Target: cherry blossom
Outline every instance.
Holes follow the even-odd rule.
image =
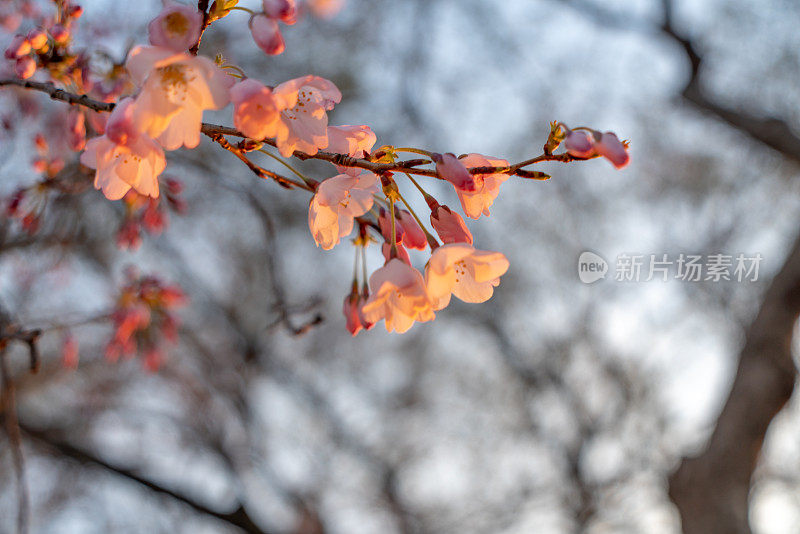
[[[307,0],[308,7],[315,16],[323,18],[330,18],[337,14],[344,6],[344,0]]]
[[[320,183],[310,203],[308,220],[310,230],[317,244],[326,250],[330,250],[352,231],[354,224],[354,218],[363,215],[373,206],[373,195],[378,192],[378,183],[377,176],[370,172],[365,172],[356,177],[345,174],[335,176]]]
[[[343,311],[346,321],[346,328],[354,337],[361,329],[370,330],[374,325],[374,323],[367,321],[364,317],[362,309],[367,299],[365,295],[358,292],[357,286],[355,283],[350,294],[346,295],[343,305]]]
[[[425,234],[411,214],[405,210],[395,209],[395,243],[414,249],[424,250],[427,246],[427,239]],[[392,239],[391,232],[391,219],[387,211],[382,207],[379,212],[378,222],[383,236],[387,243],[391,243]]]
[[[455,188],[465,214],[473,219],[477,219],[482,215],[490,216],[489,208],[498,196],[500,185],[508,179],[510,175],[503,173],[494,173],[492,174],[478,174],[472,175],[475,185],[474,191]],[[461,159],[461,163],[468,168],[481,167],[492,167],[508,166],[508,162],[505,160],[488,157],[473,153]]]
[[[601,135],[599,142],[595,145],[597,153],[607,159],[618,169],[620,169],[628,165],[630,158],[626,147],[613,132],[606,132]]]
[[[230,97],[234,105],[234,124],[237,129],[252,139],[259,140],[269,137],[275,137],[282,124],[276,99],[271,90],[256,80],[248,78],[233,86],[230,92]]]
[[[139,46],[130,51],[126,66],[132,78],[142,89],[137,98],[135,119],[138,126],[149,135],[158,140],[166,150],[174,150],[183,146],[194,149],[199,143],[203,109],[222,109],[229,101],[229,90],[235,81],[207,58],[172,51],[166,48]]]
[[[96,189],[102,189],[103,194],[110,200],[119,200],[132,188],[142,195],[154,197],[158,197],[159,193],[157,176],[167,167],[163,150],[155,141],[135,128],[133,117],[134,112],[132,99],[128,98],[120,102],[115,108],[108,120],[106,134],[88,141],[86,148],[80,158],[81,163],[96,170],[94,185]]]
[[[565,142],[565,146],[567,153],[573,156],[581,158],[587,158],[593,156],[595,152],[594,137],[587,132],[580,130],[572,130],[566,135]]]
[[[434,250],[426,268],[426,288],[436,311],[449,305],[451,293],[464,302],[479,303],[487,300],[493,295],[493,288],[499,285],[499,277],[506,273],[510,263],[502,253],[478,250],[466,243],[453,243],[440,246]]]
[[[433,154],[433,159],[436,165],[436,170],[441,178],[452,183],[456,190],[469,191],[475,191],[476,187],[474,179],[465,166],[453,153],[446,153],[444,154]]]
[[[426,290],[424,280],[420,272],[395,257],[371,275],[369,281],[370,295],[362,310],[364,318],[373,324],[384,318],[387,331],[392,332],[403,333],[410,329],[414,322],[424,322],[434,319],[434,311]]]
[[[285,44],[277,22],[273,19],[268,17],[263,14],[257,14],[250,19],[249,25],[251,32],[253,38],[258,47],[268,55],[279,55],[285,50]]]
[[[148,29],[150,43],[155,46],[167,48],[174,51],[181,52],[190,48],[199,39],[203,19],[203,15],[196,8],[181,4],[170,2],[165,6],[157,17],[150,22]]]
[[[430,220],[434,229],[445,244],[452,243],[467,243],[471,245],[473,242],[473,237],[471,233],[468,229],[462,217],[456,213],[452,212],[447,206],[442,205],[438,205],[431,211]]]
[[[295,0],[262,0],[262,7],[265,14],[269,17],[283,22],[290,25],[294,24],[297,20],[297,9]]]
[[[327,111],[332,110],[335,104],[341,101],[341,93],[333,83],[318,76],[309,75],[284,82],[276,87],[272,92],[283,101],[285,106],[281,113],[281,121],[283,125],[276,138],[276,144],[282,156],[289,157],[296,149],[312,156],[329,145],[327,130],[328,122]]]
[[[327,151],[350,156],[356,158],[364,158],[369,154],[377,140],[376,136],[369,126],[363,125],[343,125],[339,126],[329,126],[327,130],[328,138],[328,142]],[[360,169],[352,167],[347,167],[336,165],[339,172],[355,175],[359,173]]]

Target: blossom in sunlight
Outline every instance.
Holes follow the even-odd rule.
[[[409,248],[424,250],[427,246],[427,239],[424,232],[410,213],[406,210],[395,209],[395,242]],[[388,212],[382,207],[379,212],[378,222],[383,236],[387,243],[391,243],[391,219]]]
[[[377,140],[376,136],[369,126],[363,125],[342,125],[340,126],[329,126],[327,130],[328,138],[328,145],[325,149],[330,152],[347,155],[354,158],[364,158],[369,154]],[[340,172],[356,175],[360,172],[360,168],[335,165]]]
[[[365,172],[356,177],[344,174],[327,179],[320,183],[310,203],[308,220],[310,230],[317,244],[326,250],[330,250],[344,237],[352,231],[354,224],[354,218],[363,215],[373,206],[373,195],[379,191],[377,176],[370,172]]]
[[[230,92],[230,97],[234,105],[234,124],[236,128],[249,138],[259,140],[269,137],[275,137],[282,124],[278,107],[276,100],[271,90],[263,84],[251,78],[247,78],[233,86]]]
[[[26,79],[31,77],[35,74],[36,70],[36,61],[29,56],[25,56],[16,60],[14,68],[15,72],[18,77],[22,79]]]
[[[85,116],[82,110],[78,109],[71,109],[67,115],[67,143],[70,148],[75,151],[79,151],[84,148],[86,141],[86,133]]]
[[[282,100],[281,122],[283,126],[276,137],[276,144],[282,156],[289,157],[296,150],[312,155],[328,146],[328,122],[327,111],[332,110],[335,104],[341,101],[341,94],[337,87],[330,81],[320,77],[310,75],[285,82],[275,87],[272,93]]]
[[[289,25],[294,24],[297,20],[297,11],[296,0],[262,0],[262,7],[265,14],[270,18],[279,20]]]
[[[189,49],[199,38],[203,20],[203,14],[194,7],[171,2],[166,4],[158,16],[151,21],[148,26],[149,40],[152,45],[166,48],[179,52]]]
[[[462,217],[456,213],[452,212],[447,206],[439,205],[431,211],[430,220],[434,229],[445,244],[452,243],[467,243],[471,245],[473,242],[473,237],[471,233],[468,229]]]
[[[346,328],[354,337],[361,329],[368,330],[374,326],[374,323],[367,321],[364,317],[362,309],[367,299],[366,294],[360,294],[356,284],[354,284],[350,294],[345,297],[343,308],[343,313],[346,319]]]
[[[285,43],[277,22],[273,19],[261,14],[257,14],[249,20],[249,25],[253,39],[259,48],[265,53],[269,55],[280,55],[285,49]]]
[[[229,90],[235,80],[218,67],[208,58],[175,52],[167,48],[139,46],[133,49],[128,56],[126,66],[134,82],[143,87],[136,100],[135,117],[137,126],[159,142],[166,150],[174,150],[182,146],[193,148],[199,144],[203,110],[223,108],[229,101]]]
[[[436,171],[441,178],[450,182],[457,190],[468,191],[475,191],[476,186],[474,179],[465,166],[453,153],[446,153],[444,154],[433,154],[433,159],[436,165]]]
[[[502,253],[478,250],[466,243],[453,243],[440,246],[434,250],[426,268],[425,276],[427,289],[435,310],[440,310],[449,304],[451,293],[464,302],[479,303],[487,300],[493,295],[493,288],[499,285],[499,278],[509,269],[509,262]]]
[[[600,141],[595,144],[597,153],[607,159],[618,169],[625,167],[630,161],[630,157],[628,153],[627,148],[618,138],[613,132],[606,132],[601,135]]]
[[[315,16],[323,18],[330,18],[336,15],[344,6],[346,0],[306,0],[308,7]]]
[[[571,130],[566,136],[564,143],[567,153],[575,157],[586,158],[593,156],[595,152],[594,137],[588,132],[580,130]]]
[[[154,197],[159,196],[158,176],[166,168],[166,160],[163,150],[154,140],[136,129],[133,119],[134,111],[132,98],[126,98],[117,105],[108,120],[105,135],[89,140],[80,158],[81,163],[96,170],[94,185],[110,200],[119,200],[132,188],[142,195]]]
[[[362,310],[364,318],[373,324],[384,318],[387,331],[405,332],[410,329],[414,322],[424,322],[434,319],[434,311],[426,290],[424,280],[420,272],[396,257],[371,274],[369,281],[370,295]]]
[[[473,219],[477,219],[482,215],[490,216],[489,208],[498,196],[500,185],[508,179],[510,175],[503,173],[494,173],[492,174],[476,174],[472,175],[475,185],[474,191],[455,188],[465,214]],[[509,163],[505,160],[488,157],[473,153],[460,160],[468,169],[478,167],[507,167]]]

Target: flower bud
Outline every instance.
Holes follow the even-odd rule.
[[[431,212],[430,220],[434,229],[445,244],[462,242],[470,244],[473,244],[473,237],[471,233],[468,229],[462,217],[456,213],[453,213],[447,206],[439,205],[436,209]]]
[[[40,50],[47,45],[47,34],[43,29],[37,28],[32,30],[28,33],[27,38],[30,43],[30,47],[34,50]]]
[[[75,109],[71,109],[68,114],[67,120],[68,132],[67,140],[70,148],[75,151],[79,151],[84,148],[86,140],[86,134],[85,115],[81,110]]]
[[[574,157],[583,158],[591,157],[595,153],[594,138],[592,135],[585,131],[579,130],[572,130],[567,134],[565,141],[565,146],[567,153]]]
[[[262,5],[264,13],[270,18],[280,20],[285,23],[290,25],[295,23],[297,20],[297,10],[295,0],[263,0]]]
[[[56,24],[51,27],[49,31],[54,40],[56,44],[62,45],[68,42],[70,35],[69,30],[60,24]]]
[[[403,228],[403,234],[402,241],[404,246],[415,249],[424,250],[427,246],[427,239],[425,233],[410,213],[405,210],[398,210],[396,222]]]
[[[31,43],[24,35],[15,35],[11,42],[5,51],[5,57],[8,59],[16,59],[31,53]]]
[[[597,153],[609,160],[616,168],[620,169],[626,166],[630,161],[630,157],[628,153],[627,148],[618,138],[614,133],[610,132],[603,133],[599,142],[595,145]]]
[[[258,14],[250,19],[250,27],[253,38],[258,47],[268,55],[277,55],[282,53],[285,48],[285,44],[276,21],[262,14]]]
[[[458,189],[469,192],[474,192],[476,189],[476,185],[472,176],[463,164],[451,153],[434,154],[433,157],[438,175],[443,179],[448,181]]]

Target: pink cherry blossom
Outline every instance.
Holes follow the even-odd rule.
[[[187,51],[199,38],[204,15],[195,8],[182,4],[169,2],[162,10],[157,17],[149,23],[148,30],[150,43],[155,46],[164,47],[177,52]]]
[[[434,229],[445,244],[452,243],[467,243],[471,245],[473,242],[473,237],[471,233],[468,229],[462,217],[456,213],[452,212],[447,206],[440,205],[431,212],[430,219]]]
[[[81,163],[96,170],[94,185],[110,200],[119,200],[132,188],[142,195],[154,197],[159,197],[158,176],[166,167],[164,152],[158,144],[145,134],[140,134],[135,128],[133,118],[133,99],[128,98],[118,103],[108,120],[106,134],[90,140],[80,158]]]
[[[85,116],[82,110],[72,108],[67,115],[67,129],[68,127],[67,143],[70,148],[75,151],[79,151],[84,148],[86,141],[86,135]]]
[[[258,47],[268,55],[279,55],[285,50],[285,44],[277,22],[273,19],[268,17],[263,14],[257,14],[250,19],[249,25],[251,32],[253,38]]]
[[[378,183],[377,176],[370,172],[365,172],[356,177],[344,174],[338,175],[323,181],[318,187],[310,203],[308,220],[310,230],[317,244],[326,250],[330,250],[352,231],[354,224],[354,218],[363,215],[373,206],[373,195],[378,192]]]
[[[193,148],[199,144],[203,110],[223,108],[229,101],[229,90],[235,81],[206,57],[174,52],[167,48],[139,46],[130,51],[126,66],[134,82],[143,86],[137,100],[135,120],[138,127],[152,137],[158,140],[165,149],[174,150],[182,146]]]
[[[315,16],[323,18],[330,18],[337,14],[344,6],[345,0],[307,0],[308,7]]]
[[[370,295],[362,310],[364,318],[373,324],[384,318],[387,331],[392,332],[403,333],[410,329],[414,322],[424,322],[434,319],[434,311],[426,290],[424,280],[420,272],[395,257],[373,273],[369,279]]]
[[[510,263],[502,253],[478,250],[466,243],[453,243],[440,246],[434,250],[426,268],[426,286],[435,310],[440,310],[449,304],[451,293],[464,302],[479,303],[487,300],[493,295],[493,288],[499,285],[499,277],[506,273]]]
[[[490,216],[489,208],[498,196],[500,185],[508,179],[510,175],[503,173],[495,173],[491,174],[476,174],[472,175],[475,185],[475,191],[471,191],[455,188],[465,214],[473,219],[477,219],[482,215]],[[488,157],[473,153],[460,160],[467,168],[508,166],[508,162],[505,160]]]
[[[229,93],[234,106],[234,126],[249,138],[257,140],[276,136],[281,125],[280,114],[276,100],[271,90],[263,84],[251,78],[247,78],[234,86]]]
[[[368,322],[363,315],[362,309],[367,299],[363,294],[359,294],[357,287],[355,284],[350,294],[345,298],[343,306],[343,313],[346,319],[346,328],[354,337],[361,329],[370,330],[374,325],[374,323]]]
[[[29,56],[24,56],[16,60],[14,69],[17,76],[22,79],[26,79],[31,77],[35,74],[36,70],[36,61]]]
[[[9,45],[4,52],[5,58],[11,60],[19,58],[28,54],[31,52],[31,43],[24,35],[15,35]]]
[[[45,31],[41,28],[37,28],[30,31],[27,35],[27,39],[29,42],[32,49],[37,51],[43,49],[47,44],[47,35]]]
[[[320,77],[309,75],[284,82],[276,87],[272,93],[282,100],[281,121],[283,125],[276,138],[276,144],[282,156],[287,157],[297,150],[313,155],[328,146],[327,126],[328,122],[327,111],[332,110],[335,104],[341,101],[341,93],[332,82]]]
[[[262,0],[262,7],[264,12],[268,17],[279,20],[290,25],[294,24],[297,20],[297,9],[295,0]]]
[[[620,169],[628,165],[630,158],[626,147],[613,132],[606,132],[601,135],[600,141],[595,144],[596,152],[607,159],[618,169]]]
[[[433,158],[436,165],[436,170],[439,176],[453,184],[457,191],[475,191],[476,187],[474,179],[468,171],[463,163],[451,153],[434,154]]]
[[[595,150],[594,137],[588,132],[580,130],[570,130],[565,139],[565,146],[567,153],[575,157],[582,158],[589,158],[595,154]]]
[[[363,125],[343,125],[341,126],[329,126],[327,130],[328,138],[328,145],[325,149],[329,152],[348,155],[355,158],[363,158],[369,154],[377,140],[376,136],[369,126]],[[360,172],[360,169],[355,167],[347,167],[336,165],[338,172],[356,175]]]
[[[395,241],[407,247],[422,250],[427,247],[427,239],[422,229],[410,213],[405,210],[395,209]],[[379,212],[378,222],[383,236],[387,243],[391,243],[392,239],[391,232],[391,218],[389,213],[382,207]]]
[[[56,44],[62,45],[67,43],[70,38],[70,33],[68,29],[64,26],[60,24],[54,24],[49,30],[50,35],[52,36]]]

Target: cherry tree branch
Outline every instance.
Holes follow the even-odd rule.
[[[367,159],[350,157],[346,155],[322,151],[312,154],[296,151],[292,155],[302,161],[310,159],[325,161],[341,166],[361,168],[379,174],[385,172],[407,173],[435,178],[439,178],[435,169],[421,169],[417,166],[433,164],[430,160],[421,158],[390,163],[373,162]],[[53,83],[10,79],[0,80],[0,86],[15,86],[48,94],[51,99],[85,107],[100,112],[111,112],[116,104],[95,100],[86,95],[75,94],[56,87]],[[257,176],[273,178],[284,187],[300,186],[292,180],[257,166],[244,157],[244,150],[229,145],[225,146],[220,143],[224,136],[248,138],[235,128],[207,123],[203,123],[200,131],[240,158]],[[550,177],[542,172],[525,170],[524,167],[546,161],[570,162],[587,160],[566,154],[544,154],[509,166],[479,167],[468,169],[471,174],[505,173],[528,179],[544,180]],[[276,147],[275,140],[266,139],[260,142]]]
[[[133,470],[113,464],[96,456],[91,452],[57,436],[51,431],[39,429],[20,423],[20,428],[25,436],[48,449],[56,452],[62,456],[76,461],[82,464],[98,467],[126,479],[134,482],[152,491],[169,497],[188,506],[203,515],[210,516],[251,534],[268,534],[268,532],[257,525],[240,503],[234,511],[226,513],[218,512],[195,500],[174,490],[165,487],[154,481],[137,474]]]

